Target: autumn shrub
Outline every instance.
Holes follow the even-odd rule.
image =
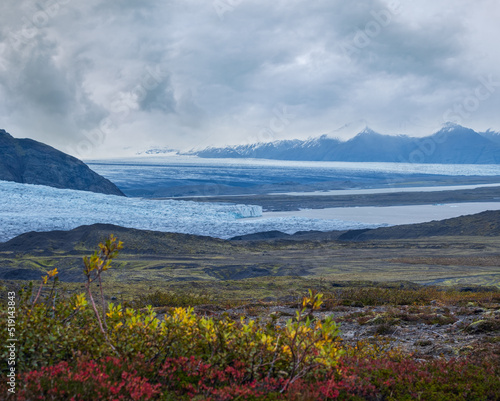
[[[333,400],[386,400],[390,401],[419,399],[432,401],[436,400],[497,400],[500,393],[499,366],[493,359],[472,360],[462,359],[417,361],[409,357],[392,358],[382,354],[377,357],[353,355],[343,355],[336,367],[328,370],[315,370],[306,378],[299,378],[285,388],[286,377],[249,377],[248,361],[235,361],[223,367],[214,365],[194,356],[188,357],[168,358],[158,366],[142,357],[132,359],[111,357],[94,360],[82,357],[72,363],[64,362],[22,374],[19,378],[20,387],[17,396],[17,400],[96,400],[204,400],[208,401],[253,400],[324,401]]]
[[[449,360],[441,359],[426,361],[420,361],[407,357],[401,360],[397,361],[382,357],[378,358],[361,358],[357,356],[349,356],[341,360],[339,367],[345,388],[353,395],[361,395],[371,400],[378,392],[380,399],[392,401],[420,399],[425,400],[454,400],[458,401],[479,400],[498,400],[500,392],[500,366],[489,360],[483,360],[481,363],[454,359]]]
[[[167,393],[174,394],[178,397],[188,397],[185,399],[207,399],[224,401],[238,399],[246,400],[260,399],[273,393],[278,396],[285,381],[284,379],[267,377],[249,379],[247,366],[243,362],[235,361],[231,365],[221,368],[208,364],[192,356],[193,357],[168,358],[161,367],[158,374],[158,379]]]
[[[147,378],[143,377],[128,363],[115,357],[107,357],[97,361],[84,359],[80,360],[73,366],[64,361],[51,366],[44,367],[40,369],[22,374],[19,380],[21,384],[17,396],[17,401],[40,400],[72,400],[76,401],[99,400],[152,400],[160,391],[161,384],[151,384]]]
[[[18,372],[55,364],[61,361],[71,360],[76,352],[81,353],[87,353],[97,357],[108,353],[108,349],[104,343],[102,335],[97,329],[92,312],[82,304],[83,300],[80,296],[76,295],[69,297],[60,296],[56,299],[46,298],[33,305],[32,299],[34,295],[31,287],[21,293],[17,303],[16,332],[16,362]],[[0,356],[2,362],[7,360],[6,354],[7,348],[1,347]],[[2,329],[0,339],[4,344],[7,339],[7,332]],[[2,364],[2,370],[6,369],[6,365]]]
[[[340,330],[331,319],[313,321],[300,315],[282,327],[260,324],[257,320],[235,321],[228,317],[214,318],[198,317],[192,308],[174,308],[160,321],[151,307],[143,311],[110,304],[107,313],[107,335],[114,348],[109,348],[92,311],[77,295],[63,301],[55,301],[54,306],[41,303],[34,306],[20,302],[16,333],[19,340],[17,344],[18,370],[25,371],[55,364],[61,361],[71,361],[77,355],[86,355],[93,358],[115,355],[115,350],[120,356],[129,357],[141,352],[146,358],[160,362],[169,358],[195,355],[204,360],[216,365],[225,366],[234,360],[249,361],[250,375],[274,374],[279,371],[285,372],[291,380],[304,376],[313,368],[334,366],[342,352],[335,342]]]

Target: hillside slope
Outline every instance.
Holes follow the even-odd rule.
[[[356,230],[323,232],[317,231],[302,231],[291,235],[278,231],[263,232],[233,237],[231,241],[261,241],[276,240],[299,241],[362,241],[400,239],[413,239],[434,237],[475,236],[491,237],[500,236],[500,211],[485,211],[485,212],[448,219],[424,223],[401,225],[371,229],[362,229]]]
[[[29,139],[16,139],[4,130],[0,129],[0,180],[22,183],[44,185],[59,188],[89,191],[99,193],[110,194],[124,196],[122,192],[110,181],[91,170],[84,162],[42,143]]]
[[[94,224],[81,226],[69,231],[58,230],[45,232],[29,232],[18,236],[6,242],[0,244],[0,252],[32,253],[40,255],[45,254],[51,254],[55,252],[63,252],[77,254],[94,251],[98,243],[113,234],[126,244],[126,248],[121,252],[127,254],[159,254],[196,253],[200,254],[213,252],[218,249],[225,251],[230,250],[233,246],[226,241],[210,237],[199,236],[193,235],[134,229],[110,224]]]
[[[353,230],[339,236],[339,240],[354,240],[361,241],[377,239],[404,239],[428,237],[441,236],[500,236],[500,211],[486,211],[481,213],[443,220],[417,224],[377,228],[372,230]]]

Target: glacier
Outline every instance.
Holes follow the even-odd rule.
[[[469,184],[498,182],[500,175],[500,165],[448,165],[397,163],[376,163],[282,161],[258,159],[202,159],[192,156],[151,156],[147,157],[124,158],[103,160],[86,160],[87,164],[96,172],[113,182],[128,196],[155,198],[160,197],[235,195],[239,194],[278,193],[380,188],[399,188],[407,186],[414,186],[416,182],[426,183],[430,185]]]
[[[263,218],[262,207],[254,205],[240,205],[216,203],[207,203],[176,200],[155,200],[139,198],[129,198],[111,195],[106,195],[83,191],[54,188],[40,185],[23,184],[0,180],[0,242],[8,241],[18,235],[31,231],[69,230],[79,226],[100,223],[112,224],[132,228],[209,236],[225,239],[240,235],[273,230],[277,230],[290,234],[300,231],[316,230],[321,231],[380,227],[382,224],[369,224],[331,219],[327,220],[292,216]]]

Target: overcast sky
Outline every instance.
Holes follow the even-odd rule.
[[[346,139],[368,126],[380,133],[422,136],[435,132],[448,120],[479,130],[500,130],[500,23],[500,2],[496,0],[399,0],[112,0],[72,0],[34,1],[2,0],[0,6],[0,126],[16,137],[31,137],[83,158],[121,154],[157,145],[183,149],[315,136],[326,134]]]

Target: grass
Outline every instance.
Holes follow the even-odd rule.
[[[475,302],[477,306],[499,301],[500,293],[495,287],[477,287],[466,285],[465,290],[476,290],[480,292],[462,291],[464,286],[423,286],[416,283],[401,281],[388,282],[356,281],[332,281],[323,277],[315,278],[292,276],[272,276],[258,277],[239,280],[217,280],[212,278],[192,281],[164,280],[146,280],[139,274],[135,273],[126,275],[126,281],[120,276],[126,274],[116,269],[110,271],[103,281],[108,301],[112,298],[128,302],[132,302],[140,298],[146,298],[156,293],[175,294],[179,296],[210,297],[210,303],[221,305],[238,305],[245,302],[257,302],[267,298],[276,303],[295,303],[310,287],[324,294],[324,305],[328,310],[343,306],[414,305],[426,305],[433,301],[450,305],[465,305],[469,302]],[[84,282],[61,282],[65,290],[71,293],[82,292]],[[9,288],[21,288],[27,285],[28,281],[14,280],[2,281]]]
[[[422,284],[459,285],[483,285],[500,287],[500,275],[497,262],[500,256],[500,245],[494,237],[446,237],[402,240],[355,242],[323,241],[283,241],[236,243],[214,241],[207,246],[200,237],[187,236],[185,243],[179,243],[183,238],[170,234],[165,238],[166,243],[152,253],[149,245],[139,238],[126,245],[107,280],[114,287],[132,284],[141,286],[141,291],[151,286],[155,290],[162,290],[174,283],[182,287],[184,281],[196,281],[211,287],[217,281],[239,282],[254,278],[258,281],[276,280],[278,287],[287,285],[290,277],[299,277],[303,280],[323,280],[327,282],[360,280],[381,282],[410,281]],[[19,278],[19,269],[38,271],[41,276],[48,268],[59,268],[61,281],[81,281],[82,256],[88,253],[89,244],[78,242],[52,252],[35,248],[27,252],[0,252],[0,264],[4,278],[14,277]],[[258,297],[273,296],[272,291],[256,289],[255,294],[245,295]],[[155,243],[161,240],[154,234]]]

